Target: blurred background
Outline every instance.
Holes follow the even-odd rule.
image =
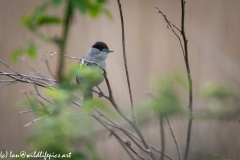
[[[194,102],[193,107],[197,110],[205,107],[199,96],[199,91],[206,83],[215,82],[231,85],[238,90],[240,86],[240,53],[240,32],[239,28],[240,22],[240,0],[234,0],[228,1],[224,0],[187,0],[186,9],[186,32],[189,48],[189,59],[193,81]],[[127,58],[134,103],[137,104],[147,98],[146,93],[149,89],[149,81],[154,77],[172,71],[185,71],[185,66],[180,46],[178,40],[167,27],[163,17],[152,7],[159,7],[171,22],[180,28],[181,12],[180,0],[121,0],[125,25],[126,47]],[[67,56],[83,57],[88,51],[92,44],[98,41],[106,42],[109,48],[115,51],[107,59],[107,72],[117,103],[123,108],[131,107],[129,98],[123,60],[121,36],[121,25],[117,0],[109,0],[107,7],[113,15],[112,22],[104,16],[94,19],[77,14],[71,25],[67,50]],[[33,1],[29,0],[0,0],[0,59],[8,64],[11,51],[23,45],[30,40],[34,40],[39,47],[38,52],[39,61],[31,61],[27,59],[28,65],[49,76],[48,70],[40,58],[51,56],[44,50],[56,51],[56,48],[38,40],[24,28],[20,24],[21,17],[32,12],[37,5],[41,4],[44,0]],[[193,120],[189,159],[196,159],[195,152],[198,151],[210,153],[215,153],[234,160],[239,159],[240,137],[240,125],[237,118],[228,121],[210,120]],[[31,134],[31,126],[23,127],[34,118],[31,114],[19,114],[20,109],[13,109],[14,103],[25,98],[21,90],[31,90],[31,86],[23,84],[16,84],[0,88],[0,150],[17,151],[24,149],[26,137]],[[97,150],[100,157],[107,160],[116,159],[129,159],[125,152],[114,138],[109,139],[107,131],[97,142]],[[147,139],[156,146],[160,147],[158,119],[152,119],[140,126]],[[183,154],[185,146],[187,125],[187,118],[178,117],[171,119]],[[167,125],[165,125],[166,145],[166,152],[174,157],[178,156]],[[30,73],[29,68],[23,63],[19,62],[10,66],[22,73]],[[54,35],[59,35],[62,28],[52,27],[44,29],[45,34]],[[52,70],[56,72],[57,58],[53,57],[50,61]],[[67,60],[67,66],[78,62],[75,60]],[[62,15],[62,9],[49,12]],[[106,93],[106,86],[104,82],[101,86]],[[0,64],[0,70],[8,70]]]

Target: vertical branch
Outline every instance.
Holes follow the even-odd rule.
[[[189,107],[188,105],[189,111],[189,117],[187,133],[186,144],[185,151],[184,160],[187,160],[189,149],[191,133],[192,124],[193,114],[192,112],[193,108],[192,104],[193,100],[192,89],[192,81],[190,69],[189,65],[188,54],[188,48],[187,43],[188,43],[185,32],[185,6],[186,2],[185,0],[181,0],[182,17],[181,22],[181,28],[183,40],[185,53],[184,58],[187,72],[189,87]]]
[[[178,153],[179,160],[182,160],[182,157],[180,148],[176,137],[174,133],[172,125],[167,115],[166,118],[166,119],[169,126],[170,132],[174,140]]]
[[[162,152],[165,152],[165,139],[164,132],[163,121],[163,117],[161,114],[159,117],[160,126],[161,140],[161,148]],[[159,160],[164,160],[164,154],[161,154],[161,159]]]
[[[57,76],[57,80],[60,82],[62,79],[62,74],[64,67],[64,57],[66,49],[66,45],[69,29],[70,22],[72,15],[72,7],[70,1],[68,1],[66,8],[65,16],[64,19],[64,23],[62,36],[59,43],[60,53],[58,64]]]
[[[120,16],[121,20],[122,34],[122,40],[123,52],[124,62],[126,74],[127,79],[128,87],[130,98],[131,106],[132,114],[132,118],[135,122],[135,119],[133,107],[133,102],[131,88],[130,84],[130,80],[128,71],[127,62],[126,56],[125,45],[125,40],[124,27],[124,23],[122,11],[120,0],[117,0],[119,8]]]

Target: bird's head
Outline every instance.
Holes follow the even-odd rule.
[[[106,44],[106,43],[98,41],[98,42],[95,43],[92,47],[92,48],[94,55],[91,55],[95,57],[93,58],[100,60],[104,60],[106,59],[108,54],[111,52],[112,52],[114,51],[110,50]]]

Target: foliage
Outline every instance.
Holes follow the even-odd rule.
[[[110,113],[105,104],[102,100],[92,100],[88,101],[82,105],[81,100],[72,93],[80,94],[90,87],[94,81],[99,81],[102,75],[102,70],[96,69],[89,70],[85,67],[81,67],[77,66],[70,66],[64,75],[62,80],[54,86],[47,87],[40,91],[35,87],[37,93],[30,96],[22,102],[38,117],[27,125],[37,122],[34,128],[32,135],[28,138],[29,151],[47,151],[48,153],[63,154],[71,152],[71,158],[67,158],[70,160],[78,159],[79,160],[99,160],[99,157],[95,153],[94,145],[89,137],[94,132],[94,123],[89,115],[93,114],[97,108],[106,113]],[[104,14],[110,19],[113,19],[108,9],[105,8],[107,1],[105,0],[48,0],[41,5],[37,6],[33,13],[22,18],[21,23],[32,33],[41,40],[45,42],[54,44],[61,49],[66,43],[67,33],[70,25],[67,19],[68,17],[70,21],[73,19],[75,11],[89,16],[96,19],[99,15]],[[15,50],[11,53],[10,62],[16,62],[21,56],[26,55],[32,59],[37,59],[37,45],[32,41],[26,45]],[[47,35],[42,32],[42,27],[59,26],[64,27],[65,31],[61,37],[58,37]],[[61,6],[66,8],[62,17],[58,15],[49,14],[48,10],[57,8]],[[76,75],[81,75],[86,82],[82,85],[78,85],[72,82]],[[81,151],[74,151],[76,143],[82,147]],[[71,108],[72,103],[78,104],[79,108],[75,109]]]
[[[107,5],[107,0],[49,0],[38,6],[35,9],[32,14],[25,16],[21,19],[21,23],[31,32],[40,39],[48,43],[52,43],[59,44],[59,41],[63,42],[63,39],[52,36],[52,37],[43,33],[40,28],[46,27],[51,25],[54,26],[59,25],[63,26],[67,24],[64,18],[57,15],[53,15],[48,13],[48,10],[51,9],[58,7],[62,5],[65,6],[69,5],[70,7],[70,20],[71,18],[72,20],[74,11],[78,11],[82,14],[86,14],[93,18],[97,18],[99,15],[104,14],[111,20],[113,19],[111,14],[108,9],[105,8],[106,3]],[[11,53],[10,61],[15,63],[18,58],[26,53],[29,57],[33,59],[33,58],[36,59],[37,55],[37,49],[36,45],[32,42],[24,46],[19,48],[15,50]]]
[[[159,115],[164,115],[164,116],[168,115],[172,115],[177,113],[181,113],[183,110],[183,101],[181,96],[180,95],[179,90],[179,86],[182,86],[182,89],[185,90],[187,85],[187,80],[182,72],[172,72],[159,77],[152,80],[151,86],[156,92],[156,94],[152,95],[153,94],[148,94],[151,98],[151,100],[143,105],[140,106],[138,111],[141,116],[139,117],[144,117],[147,115],[146,112],[152,112],[149,109],[150,106],[154,111],[156,113]]]
[[[236,117],[239,110],[239,108],[238,106],[240,97],[238,95],[236,89],[231,86],[218,83],[209,83],[202,88],[201,93],[202,98],[207,102],[205,103],[209,106],[209,110],[208,111],[204,113],[203,117],[208,118],[228,119],[233,119]]]
[[[11,53],[10,62],[15,62],[17,61],[19,57],[24,56],[22,55],[27,54],[29,58],[30,57],[32,59],[36,59],[37,57],[37,49],[36,45],[32,42],[29,43],[25,46],[22,47],[15,50]]]

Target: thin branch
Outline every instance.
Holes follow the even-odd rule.
[[[161,140],[161,147],[163,153],[165,150],[165,141],[164,130],[163,121],[163,117],[161,114],[159,117],[160,126]],[[161,159],[159,160],[164,160],[164,154],[161,154]]]
[[[171,122],[168,117],[169,116],[166,116],[167,122],[169,126],[170,132],[174,140],[178,153],[179,160],[182,160],[182,157],[180,148],[176,137],[172,126]]]
[[[60,55],[60,53],[46,50],[46,52],[51,53],[50,59],[51,58],[57,54]],[[63,56],[70,59],[82,60],[82,58],[69,56],[65,55]],[[86,61],[86,60],[85,59],[85,61]]]
[[[95,119],[103,125],[106,129],[110,131],[110,134],[114,136],[117,140],[123,142],[121,143],[125,144],[125,146],[129,148],[134,154],[140,158],[140,159],[145,160],[145,158],[140,154],[134,150],[128,142],[129,141],[126,141],[124,140],[115,133],[114,130],[112,130],[109,126],[105,124],[106,123],[102,121],[98,116],[94,115],[92,115]]]
[[[45,115],[41,117],[35,119],[23,126],[25,127],[29,126],[34,123],[43,118],[49,115],[48,113],[47,115]]]
[[[111,87],[108,79],[106,73],[105,69],[104,72],[104,76],[107,86],[109,94],[109,100],[117,112],[132,126],[141,139],[141,140],[145,147],[148,151],[149,155],[155,160],[156,160],[156,158],[152,151],[150,146],[149,145],[146,141],[146,140],[141,131],[135,122],[130,120],[130,119],[126,117],[126,116],[120,109],[115,101],[113,96]]]
[[[133,137],[141,142],[142,142],[140,138],[136,135],[134,134],[130,131],[126,129],[122,126],[121,126],[112,120],[110,119],[106,116],[99,110],[97,110],[100,115],[101,116],[102,116],[107,120],[113,124],[112,126],[111,124],[111,126],[120,130],[132,140],[130,137],[132,136]],[[161,151],[155,147],[150,144],[149,145],[150,147],[157,152],[158,152],[165,155],[165,157],[169,158],[167,159],[173,160],[173,158],[169,156],[169,155]],[[141,147],[139,147],[137,142],[133,140],[133,141],[139,148],[145,152],[147,151],[140,146]]]
[[[46,98],[40,94],[36,85],[34,85],[34,87],[37,93],[37,95],[46,101],[52,104],[53,102]]]
[[[130,97],[131,107],[132,113],[132,117],[133,121],[137,121],[135,120],[136,118],[134,114],[133,103],[132,93],[131,91],[130,80],[128,71],[127,62],[125,47],[125,40],[124,27],[124,23],[122,10],[120,0],[117,0],[119,8],[120,16],[121,20],[122,34],[122,41],[123,51],[124,63],[126,75],[128,87]]]
[[[170,26],[171,28],[175,29],[173,28],[177,29],[177,32],[178,30],[181,34],[183,32],[177,27],[175,26],[177,25],[175,25],[169,21],[164,13],[157,7],[152,7],[155,8],[158,10],[158,13],[162,14],[162,15],[166,22],[169,28]]]
[[[12,71],[18,74],[20,74],[14,70],[4,62],[0,60],[0,63],[4,64],[4,65]]]
[[[185,56],[185,52],[184,51],[182,42],[180,36],[176,33],[174,29],[178,29],[176,30],[179,31],[182,36],[182,31],[167,19],[166,15],[157,7],[153,7],[155,8],[159,11],[157,12],[160,13],[163,17],[165,21],[167,24],[167,28],[170,29],[171,29],[171,30],[178,39],[183,53],[183,56]]]
[[[137,159],[129,150],[123,142],[117,139],[121,145],[128,154],[132,160],[137,160]]]
[[[191,134],[192,125],[193,115],[193,98],[192,91],[193,93],[192,84],[192,79],[190,69],[188,57],[188,44],[187,46],[188,41],[186,37],[185,28],[185,4],[186,4],[185,0],[181,0],[181,8],[182,12],[181,27],[182,34],[184,45],[185,54],[184,58],[188,77],[189,91],[189,107],[188,105],[189,111],[189,117],[187,133],[186,144],[184,158],[184,160],[187,160],[189,150]]]
[[[40,60],[44,61],[47,67],[49,74],[53,77],[51,78],[55,78],[55,77],[51,69],[47,59],[43,58]]]
[[[0,87],[2,87],[10,85],[14,83],[17,83],[17,80],[0,80],[0,84],[1,83],[9,82],[6,84],[0,85]]]
[[[28,110],[26,111],[22,111],[18,112],[21,114],[26,113],[34,112],[34,110]]]

